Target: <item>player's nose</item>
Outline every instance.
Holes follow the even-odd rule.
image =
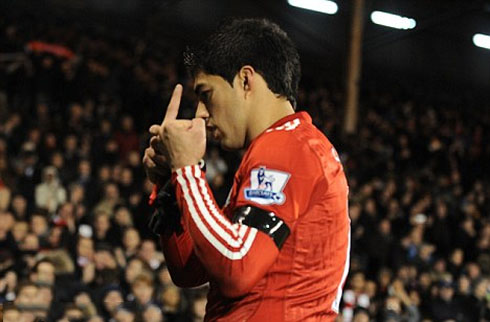
[[[210,115],[209,114],[209,113],[205,106],[206,105],[201,102],[199,102],[197,107],[195,117],[198,118],[202,118],[206,120],[208,120]]]

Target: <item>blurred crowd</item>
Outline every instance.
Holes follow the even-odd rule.
[[[173,285],[156,238],[146,226],[153,209],[146,204],[153,185],[146,179],[141,163],[142,153],[149,139],[147,130],[151,124],[160,122],[173,85],[178,81],[185,85],[181,117],[192,117],[195,102],[189,80],[179,66],[179,53],[154,39],[117,36],[116,32],[81,27],[75,24],[56,25],[34,15],[19,19],[0,15],[0,297],[4,321],[166,321],[202,321],[206,300],[206,287],[184,291]],[[366,87],[361,96],[359,128],[356,135],[342,135],[342,91],[321,81],[307,82],[312,75],[305,75],[297,105],[311,114],[315,123],[337,147],[346,170],[350,188],[350,215],[352,222],[351,271],[345,287],[339,321],[490,321],[490,178],[486,168],[490,161],[490,107],[469,97],[457,98],[455,93],[428,98],[424,90]],[[218,202],[223,204],[242,153],[224,152],[211,141],[206,155],[208,179]]]

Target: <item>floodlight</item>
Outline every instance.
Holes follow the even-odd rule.
[[[398,29],[402,29],[406,30],[415,28],[416,22],[414,19],[390,13],[379,11],[373,11],[371,15],[371,20],[376,24],[385,26]]]
[[[482,48],[489,49],[490,49],[490,35],[480,34],[482,33],[478,33],[473,36],[473,41],[474,45]]]
[[[288,0],[288,3],[292,6],[309,10],[315,11],[332,15],[336,13],[338,10],[338,6],[335,2],[327,0]]]

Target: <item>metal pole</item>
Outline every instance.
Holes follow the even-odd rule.
[[[364,4],[364,0],[353,0],[353,10],[351,28],[351,34],[349,54],[349,59],[347,67],[346,92],[346,99],[344,123],[343,129],[345,134],[352,134],[356,132],[358,119],[358,108],[359,86],[361,72],[362,58],[362,46],[363,24]]]

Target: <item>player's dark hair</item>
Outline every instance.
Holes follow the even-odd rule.
[[[188,48],[184,54],[184,64],[194,78],[200,71],[208,74],[221,76],[233,86],[233,79],[243,66],[250,65],[264,78],[269,88],[273,93],[286,98],[295,108],[299,80],[301,75],[299,56],[297,49],[286,33],[276,24],[266,19],[236,19],[222,23],[212,35],[197,48]]]

